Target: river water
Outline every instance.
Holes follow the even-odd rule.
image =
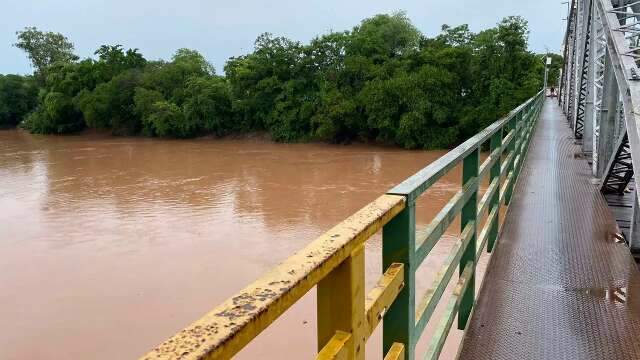
[[[99,134],[72,136],[35,136],[19,130],[0,131],[0,320],[0,359],[128,359],[137,357],[193,321],[325,231],[419,169],[441,156],[443,151],[411,151],[366,145],[276,144],[260,139],[227,139],[167,140],[113,137]],[[244,359],[282,358],[283,348],[290,359],[312,358],[316,350],[315,333],[315,295],[312,291],[237,357]],[[458,169],[438,183],[418,205],[418,222],[424,225],[459,187],[460,173]],[[378,235],[367,243],[367,284],[374,284],[380,273],[380,239]],[[380,331],[376,332],[367,347],[367,358],[380,358]],[[434,252],[434,264],[443,258],[454,237],[449,235]],[[425,288],[436,266],[426,265],[419,273],[418,284]]]

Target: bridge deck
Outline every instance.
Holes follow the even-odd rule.
[[[616,226],[605,201],[591,181],[590,169],[586,161],[579,156],[579,146],[575,145],[565,119],[555,101],[546,101],[515,192],[502,234],[487,271],[485,281],[461,350],[461,359],[640,359],[640,275],[626,245],[613,241]]]

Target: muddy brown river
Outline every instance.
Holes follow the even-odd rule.
[[[167,140],[113,137],[99,134],[72,136],[35,136],[19,130],[0,131],[0,320],[0,359],[135,359],[214,307],[340,221],[444,153],[440,151],[411,151],[367,145],[276,144],[256,139],[225,139]],[[241,359],[283,358],[312,359],[316,351],[315,294],[313,290],[237,356]],[[460,172],[456,170],[434,186],[418,205],[418,222],[424,225],[459,188]],[[418,288],[425,289],[455,237],[451,232],[418,273]],[[367,283],[371,286],[382,272],[380,236],[376,236],[367,243]],[[380,328],[367,344],[367,358],[381,359]],[[453,355],[460,335],[456,330],[447,345],[448,354]]]

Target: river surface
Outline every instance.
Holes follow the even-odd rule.
[[[228,139],[166,140],[114,137],[96,134],[73,136],[35,136],[19,130],[0,131],[0,320],[0,359],[131,359],[140,356],[229,297],[325,231],[419,169],[443,155],[442,151],[411,151],[366,145],[278,144],[256,139]],[[283,348],[290,359],[313,358],[316,350],[315,292],[311,292],[237,356],[242,359],[282,358]],[[460,173],[458,168],[436,185],[418,205],[418,223],[425,224],[459,188]],[[425,288],[454,238],[448,235],[418,275],[419,288]],[[370,287],[381,273],[379,235],[367,242],[367,282]],[[380,359],[380,333],[378,329],[367,346],[367,358]],[[454,355],[454,345],[447,344],[450,353]]]

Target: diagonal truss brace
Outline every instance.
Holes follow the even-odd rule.
[[[590,45],[591,33],[592,11],[593,6],[588,6],[587,19],[584,34],[585,34],[583,56],[583,60],[581,70],[579,93],[576,116],[576,121],[574,131],[574,135],[576,139],[583,139],[584,125],[586,113],[586,104],[587,96],[589,91],[588,86],[589,86],[588,79],[590,59]]]
[[[617,149],[608,162],[607,171],[601,184],[600,191],[606,194],[617,194],[622,195],[633,177],[634,173],[632,162],[631,150],[627,133],[625,132],[623,136],[620,137],[617,143]]]

